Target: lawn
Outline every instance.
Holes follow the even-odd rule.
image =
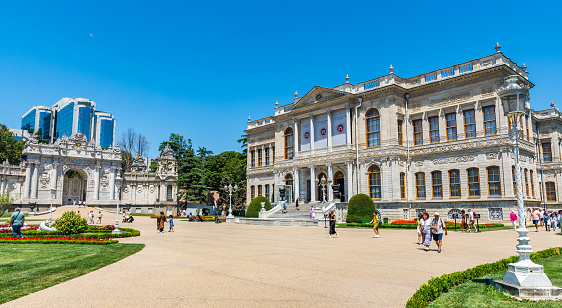
[[[118,261],[143,249],[144,244],[83,245],[69,244],[0,244],[0,291],[0,304],[4,303],[88,273]]]
[[[450,291],[441,295],[430,307],[523,307],[535,308],[542,307],[562,307],[562,302],[519,302],[492,287],[482,283],[478,283],[470,281],[455,287]],[[562,286],[562,255],[555,256],[534,262],[545,266],[545,271],[553,284],[557,286]],[[503,271],[490,273],[485,277],[492,277],[496,280],[502,280],[506,270]]]

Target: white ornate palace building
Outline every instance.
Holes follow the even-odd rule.
[[[344,84],[331,88],[316,86],[300,98],[296,93],[293,103],[282,106],[276,104],[274,116],[248,122],[248,136],[247,203],[260,194],[274,201],[279,200],[279,187],[286,187],[287,197],[293,202],[297,195],[302,203],[321,201],[323,193],[317,182],[324,176],[330,184],[339,184],[343,202],[358,193],[369,194],[384,216],[394,219],[413,218],[418,211],[441,212],[443,216],[450,216],[459,210],[472,208],[485,219],[496,220],[509,219],[510,210],[516,207],[513,146],[508,134],[510,127],[496,91],[502,86],[507,75],[518,75],[520,84],[532,87],[525,64],[518,65],[502,53],[499,44],[492,55],[409,78],[401,78],[394,74],[392,66],[388,75],[356,84],[350,83],[348,76]],[[554,104],[550,110],[534,111],[527,101],[527,114],[521,118],[519,124],[523,134],[520,149],[524,200],[527,207],[538,206],[553,209],[562,208],[560,200],[562,193],[562,116]],[[328,184],[326,197],[330,201],[334,199],[332,186]]]

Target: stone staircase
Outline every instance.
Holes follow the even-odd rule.
[[[288,212],[284,213],[280,210],[270,216],[269,218],[277,218],[300,219],[310,219],[310,208],[311,204],[309,203],[300,203],[299,206],[299,211],[296,211],[296,207],[295,204],[291,204],[287,203],[286,207]]]

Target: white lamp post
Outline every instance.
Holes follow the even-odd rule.
[[[529,86],[518,84],[519,79],[519,75],[511,75],[506,78],[506,84],[497,91],[500,97],[505,114],[511,122],[511,127],[510,138],[513,140],[516,177],[518,216],[519,225],[517,241],[520,243],[516,246],[516,251],[520,256],[518,262],[509,264],[507,272],[503,278],[503,282],[519,287],[552,287],[551,282],[544,272],[544,266],[533,263],[530,259],[530,255],[533,251],[529,241],[531,240],[528,236],[529,231],[526,227],[525,221],[523,196],[519,155],[519,138],[522,132],[518,127],[518,119],[525,114],[525,104],[528,98]]]
[[[117,189],[118,195],[117,204],[116,215],[116,219],[115,228],[112,232],[112,234],[122,234],[121,230],[119,230],[119,209],[120,193],[120,189],[122,185],[123,180],[122,179],[118,174],[115,180],[115,185]]]
[[[51,194],[50,207],[50,215],[49,224],[52,225],[52,218],[53,204],[53,200],[54,196],[56,193],[56,188],[51,188],[50,190]]]
[[[238,189],[237,185],[236,185],[233,187],[230,183],[227,187],[225,184],[224,189],[229,192],[229,213],[227,217],[228,218],[234,218],[233,214],[232,213],[232,193]]]

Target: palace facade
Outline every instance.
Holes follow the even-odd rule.
[[[323,199],[322,178],[327,180],[326,195],[327,202],[339,199],[344,202],[357,193],[369,194],[385,217],[393,219],[407,219],[415,217],[419,211],[438,212],[444,217],[471,207],[486,220],[508,220],[510,211],[516,207],[513,143],[509,137],[510,125],[496,91],[502,86],[507,76],[518,75],[520,84],[533,88],[534,84],[529,80],[526,66],[517,64],[503,54],[498,44],[492,55],[409,78],[402,78],[394,74],[392,65],[387,75],[356,84],[350,83],[347,75],[345,84],[330,88],[316,86],[300,98],[296,92],[292,103],[280,106],[276,103],[274,115],[254,121],[248,120],[248,134],[247,203],[260,194],[274,201],[279,200],[279,188],[285,188],[285,195],[292,203],[298,195],[301,202],[318,202]],[[562,116],[554,106],[549,110],[534,112],[527,101],[527,114],[520,119],[519,126],[522,131],[520,154],[525,206],[540,206],[544,197],[548,208],[559,208],[562,189],[560,138],[562,131]]]

